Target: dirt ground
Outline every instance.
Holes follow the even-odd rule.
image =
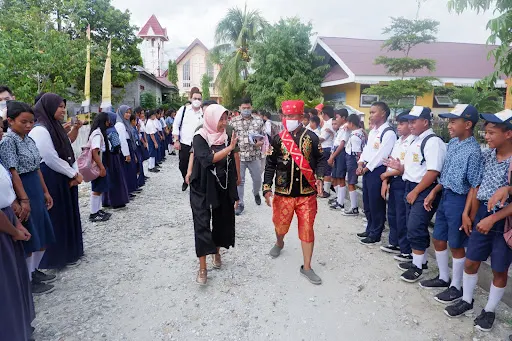
[[[347,217],[329,210],[325,200],[320,201],[316,225],[316,241],[313,267],[323,280],[323,285],[315,287],[298,274],[302,256],[296,228],[291,227],[282,256],[274,260],[267,255],[274,242],[271,209],[263,205],[258,208],[246,190],[246,211],[237,220],[236,248],[223,252],[223,269],[209,271],[209,282],[205,288],[194,283],[198,265],[194,249],[194,236],[188,192],[182,192],[176,157],[170,158],[158,174],[154,174],[142,193],[123,211],[116,211],[109,223],[93,224],[88,222],[88,185],[81,187],[81,204],[84,234],[85,254],[80,267],[59,271],[54,293],[35,298],[37,315],[35,340],[143,340],[417,340],[489,340],[504,341],[512,331],[512,313],[506,305],[500,304],[494,329],[490,334],[474,331],[472,318],[448,319],[443,312],[444,306],[433,300],[434,293],[421,288],[416,284],[406,284],[399,279],[400,272],[391,256],[379,250],[361,245],[354,234],[363,230],[362,218]],[[475,311],[480,311],[486,302],[486,296],[480,289],[476,296]],[[430,276],[435,275],[435,261],[430,258]]]

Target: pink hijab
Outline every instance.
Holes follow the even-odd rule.
[[[227,139],[227,135],[225,131],[221,132],[217,131],[218,124],[223,114],[229,110],[218,104],[212,104],[207,107],[204,113],[204,120],[203,127],[199,129],[196,133],[202,136],[207,142],[209,146],[216,145],[220,145],[225,144]]]

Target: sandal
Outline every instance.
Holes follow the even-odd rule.
[[[201,285],[206,285],[207,283],[207,270],[205,269],[200,269],[198,272],[197,279],[196,277],[196,282]]]
[[[212,255],[212,264],[214,269],[220,269],[222,265],[221,258],[220,254],[215,254],[217,255]],[[218,259],[217,261],[217,257],[218,255]]]

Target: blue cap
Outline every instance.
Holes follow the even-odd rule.
[[[495,114],[480,114],[480,117],[484,120],[488,122],[500,124],[504,124],[510,129],[512,129],[512,110],[508,109],[506,109],[502,111]]]
[[[462,118],[466,120],[470,121],[474,123],[477,123],[479,119],[479,115],[477,110],[474,106],[466,104],[457,104],[454,108],[450,113],[445,113],[439,114],[439,117],[444,118],[452,119],[453,118]]]
[[[415,120],[420,118],[430,120],[432,119],[432,113],[430,108],[421,106],[414,106],[410,111],[409,113],[403,116],[403,119],[411,120]]]

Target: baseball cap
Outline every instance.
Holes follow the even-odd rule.
[[[409,111],[404,111],[406,112],[403,112],[396,116],[396,121],[399,122],[408,122],[408,118],[406,117],[409,113]]]
[[[438,115],[440,116],[438,117],[451,119],[452,118],[462,118],[466,120],[470,121],[474,123],[477,123],[479,119],[479,115],[477,110],[474,106],[466,104],[457,104],[454,108],[450,113],[443,113]]]
[[[488,122],[500,124],[504,124],[510,129],[512,129],[512,110],[508,109],[499,112],[495,114],[480,114],[480,117],[484,120]]]
[[[320,103],[321,104],[319,104],[314,108],[318,111],[322,111],[324,107],[324,104]]]
[[[419,119],[420,118],[430,120],[432,119],[432,116],[431,109],[427,107],[419,106],[415,106],[409,111],[411,112],[404,114],[404,119],[411,120]]]

